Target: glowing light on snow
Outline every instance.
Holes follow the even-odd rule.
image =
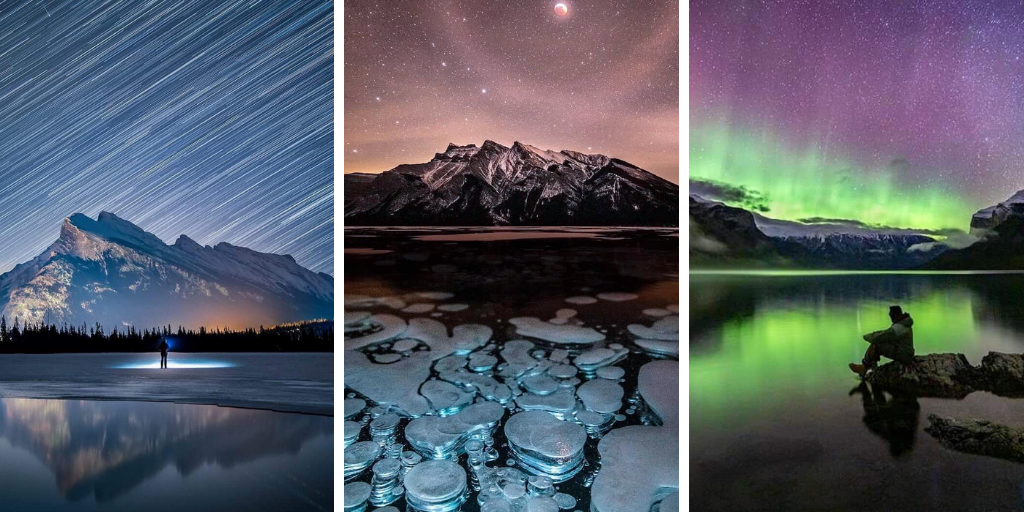
[[[180,362],[168,361],[168,369],[199,369],[222,368],[229,368],[237,366],[236,364],[222,361],[196,361]],[[111,366],[111,368],[118,369],[160,369],[159,359],[151,363],[133,363]]]

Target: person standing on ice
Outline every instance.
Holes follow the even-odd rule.
[[[169,345],[166,340],[166,338],[162,338],[161,342],[159,345],[161,355],[161,359],[160,368],[167,368],[167,356]]]

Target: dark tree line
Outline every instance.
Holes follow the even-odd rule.
[[[46,325],[42,322],[22,325],[17,319],[9,326],[5,317],[0,317],[0,353],[154,352],[161,340],[166,338],[173,352],[332,352],[334,336],[332,320],[318,320],[257,329],[233,330],[222,328],[208,329],[202,326],[197,330],[186,329],[180,326],[174,331],[170,325],[141,331],[132,326],[120,329],[114,328],[109,333],[98,323],[93,326]]]

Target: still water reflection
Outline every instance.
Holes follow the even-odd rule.
[[[0,495],[4,495],[2,510],[211,510],[217,508],[247,510],[329,510],[333,500],[333,418],[329,417],[210,406],[167,403],[23,399],[0,399]]]
[[[962,400],[918,399],[863,385],[845,366],[860,359],[866,346],[859,335],[888,326],[888,305],[899,304],[913,315],[917,353],[960,352],[976,365],[988,351],[1024,352],[1024,302],[1020,301],[1024,275],[971,275],[869,274],[715,275],[690,275],[690,426],[692,505],[701,510],[931,510],[1023,510],[1024,465],[945,450],[925,432],[928,414],[983,418],[1011,425],[1024,425],[1024,402],[977,392]]]

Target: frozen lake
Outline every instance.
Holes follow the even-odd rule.
[[[178,353],[170,352],[168,369],[158,369],[159,353],[53,354],[0,354],[0,398],[38,398],[158,401],[266,409],[278,411],[333,415],[333,353]]]
[[[347,228],[345,232],[345,500],[354,511],[389,506],[399,509],[473,512],[511,510],[573,511],[678,510],[678,230],[615,228]]]

